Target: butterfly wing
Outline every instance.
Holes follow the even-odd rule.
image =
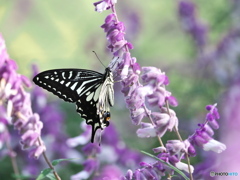
[[[95,71],[80,69],[56,69],[54,70],[50,70],[42,72],[37,75],[33,78],[34,83],[43,88],[51,92],[56,95],[60,98],[68,102],[76,102],[83,94],[94,92],[102,83],[103,74],[99,73]]]
[[[33,78],[33,81],[39,86],[51,92],[56,95],[60,98],[68,102],[76,103],[76,109],[80,116],[86,120],[86,123],[92,126],[92,133],[91,142],[93,142],[96,131],[100,128],[102,129],[109,125],[108,119],[109,121],[110,115],[109,108],[106,109],[105,106],[99,106],[99,98],[100,94],[105,103],[110,103],[110,106],[114,104],[106,101],[109,97],[105,91],[108,86],[104,85],[109,81],[110,74],[112,78],[111,70],[107,68],[105,74],[102,74],[95,71],[80,69],[58,69],[45,71],[40,73]],[[113,87],[113,83],[111,83],[111,90]],[[109,116],[105,116],[108,111]],[[103,86],[100,88],[101,84]],[[113,99],[113,92],[112,97]]]
[[[93,144],[94,140],[95,134],[97,130],[97,129],[102,128],[101,125],[100,117],[97,113],[97,109],[96,104],[92,99],[91,102],[87,101],[87,96],[85,95],[83,95],[81,99],[79,99],[76,103],[76,109],[77,111],[83,119],[85,119],[87,124],[92,126],[92,130],[91,141]]]

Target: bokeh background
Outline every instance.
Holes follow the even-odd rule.
[[[216,155],[210,152],[204,152],[199,149],[199,156],[191,159],[192,163],[197,166],[196,173],[201,174],[208,173],[212,166],[215,170],[240,173],[240,164],[237,160],[240,156],[238,135],[240,135],[240,75],[239,63],[240,59],[240,0],[218,0],[212,1],[206,0],[190,1],[159,1],[119,0],[116,6],[117,13],[120,21],[124,22],[126,29],[126,39],[133,44],[134,48],[131,52],[132,56],[136,58],[141,66],[156,66],[166,73],[170,81],[168,88],[177,99],[180,106],[174,108],[179,119],[179,128],[183,138],[187,138],[197,128],[197,124],[204,122],[206,111],[204,105],[218,103],[220,114],[220,129],[216,131],[215,138],[227,145],[227,149],[224,153]],[[107,48],[107,43],[104,32],[100,27],[104,22],[105,17],[111,12],[98,13],[94,11],[93,1],[75,0],[53,0],[49,1],[37,0],[0,0],[0,30],[5,40],[10,57],[16,61],[19,67],[18,72],[32,79],[32,64],[37,64],[39,71],[57,68],[78,68],[89,69],[104,72],[104,68],[91,51],[96,51],[102,62],[107,66],[112,57]],[[111,110],[112,117],[111,122],[116,128],[120,136],[129,148],[137,151],[142,150],[150,152],[152,148],[158,146],[157,140],[153,138],[147,139],[139,139],[135,132],[137,127],[132,125],[129,113],[123,100],[123,96],[120,91],[120,84],[115,84],[116,98],[115,105]],[[81,118],[75,112],[75,106],[53,97],[50,93],[46,93],[50,102],[57,102],[60,110],[64,116],[61,127],[66,137],[73,137],[79,135]],[[0,178],[11,179],[12,171],[8,157],[3,156],[0,160]],[[65,165],[64,178],[69,180],[69,176],[78,172],[78,164]],[[167,133],[163,140],[176,139],[175,135]],[[183,2],[189,3],[185,7]],[[211,156],[211,162],[207,162]],[[23,162],[18,163],[24,166]],[[103,136],[107,136],[106,132]]]

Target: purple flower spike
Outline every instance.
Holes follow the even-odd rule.
[[[30,87],[31,85],[30,81],[24,76],[16,73],[17,68],[17,64],[13,60],[9,59],[6,49],[5,42],[0,34],[0,97],[1,101],[5,101],[7,105],[7,116],[12,116],[11,122],[7,122],[13,124],[14,128],[18,130],[21,135],[21,139],[20,143],[23,149],[31,149],[29,156],[37,159],[46,149],[44,144],[41,139],[41,131],[43,124],[39,119],[39,115],[32,112],[30,94],[23,89],[23,85]]]
[[[218,112],[218,109],[216,108],[217,104],[213,104],[215,105],[208,105],[206,106],[206,110],[210,111],[209,112],[208,114],[207,112],[206,119],[208,121],[212,128],[217,129],[219,128],[219,125],[217,121],[216,120],[220,119],[220,116]]]
[[[200,124],[198,125],[199,127],[192,136],[191,135],[188,139],[191,144],[189,147],[188,151],[192,154],[195,155],[195,150],[193,147],[194,144],[203,148],[203,150],[207,151],[211,150],[215,152],[220,153],[226,149],[226,147],[224,144],[213,139],[212,137],[214,134],[214,132],[212,128],[217,129],[218,128],[218,124],[216,120],[220,118],[217,107],[215,106],[218,104],[213,104],[215,105],[207,105],[206,108],[209,112],[206,116],[206,120],[205,124]],[[211,127],[207,124],[208,122],[211,126]]]
[[[130,112],[133,124],[142,126],[137,131],[138,137],[145,138],[158,136],[159,139],[168,131],[178,131],[178,119],[175,112],[167,107],[169,105],[174,107],[178,105],[176,98],[165,88],[169,83],[168,77],[159,69],[155,67],[140,67],[135,58],[131,57],[130,50],[134,46],[125,39],[125,27],[123,23],[119,21],[116,12],[114,2],[109,0],[104,0],[93,4],[98,12],[108,9],[112,9],[112,14],[108,15],[105,20],[105,23],[101,26],[106,34],[106,37],[108,41],[108,46],[114,57],[109,66],[112,71],[119,77],[122,85],[121,91],[125,97],[125,101]],[[189,155],[193,156],[197,154],[194,145],[200,146],[206,150],[214,150],[219,152],[225,148],[212,140],[213,131],[212,128],[217,128],[216,120],[219,116],[217,112],[214,108],[210,107],[209,114],[205,123],[200,126],[193,135],[183,142],[179,140],[174,140],[168,141],[166,147],[159,147],[152,149],[156,153],[161,153],[156,156],[180,169],[190,173],[186,164],[181,162],[182,159]],[[201,51],[206,43],[206,27],[197,21],[195,5],[189,1],[181,0],[179,4],[179,11],[184,28],[192,37],[198,46]],[[142,162],[139,169],[134,172],[128,170],[126,177],[121,177],[122,180],[128,180],[132,179],[136,180],[159,179],[166,175],[173,175],[174,171],[167,166],[158,161],[153,163]],[[141,121],[149,118],[150,122],[148,123]],[[152,112],[150,108],[155,107],[154,111],[159,110],[158,112]],[[190,171],[193,172],[194,168],[190,165]],[[108,154],[113,154],[110,150]],[[122,150],[120,154],[124,154]],[[107,176],[105,179],[109,179]]]
[[[94,2],[95,10],[95,11],[100,12],[105,11],[103,10],[107,10],[112,7],[113,4],[117,3],[117,0],[101,0],[103,1],[99,1],[95,3]]]
[[[179,11],[180,19],[181,19],[184,30],[190,34],[200,49],[202,49],[205,44],[206,44],[207,38],[207,27],[201,23],[197,17],[196,8],[194,3],[190,1],[186,0],[181,0],[179,3]]]

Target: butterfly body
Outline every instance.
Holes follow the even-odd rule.
[[[86,120],[86,123],[92,126],[92,133],[91,142],[95,141],[94,140],[95,133],[99,128],[103,129],[109,125],[110,115],[110,106],[113,106],[114,101],[113,80],[113,76],[111,70],[107,67],[104,74],[95,71],[82,69],[55,69],[42,72],[37,75],[33,78],[34,83],[43,88],[51,92],[67,102],[76,103],[76,110],[80,115],[80,116]]]

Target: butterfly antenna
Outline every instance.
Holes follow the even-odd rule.
[[[95,55],[102,65],[106,68],[106,67],[102,62],[95,51],[92,51]]]

